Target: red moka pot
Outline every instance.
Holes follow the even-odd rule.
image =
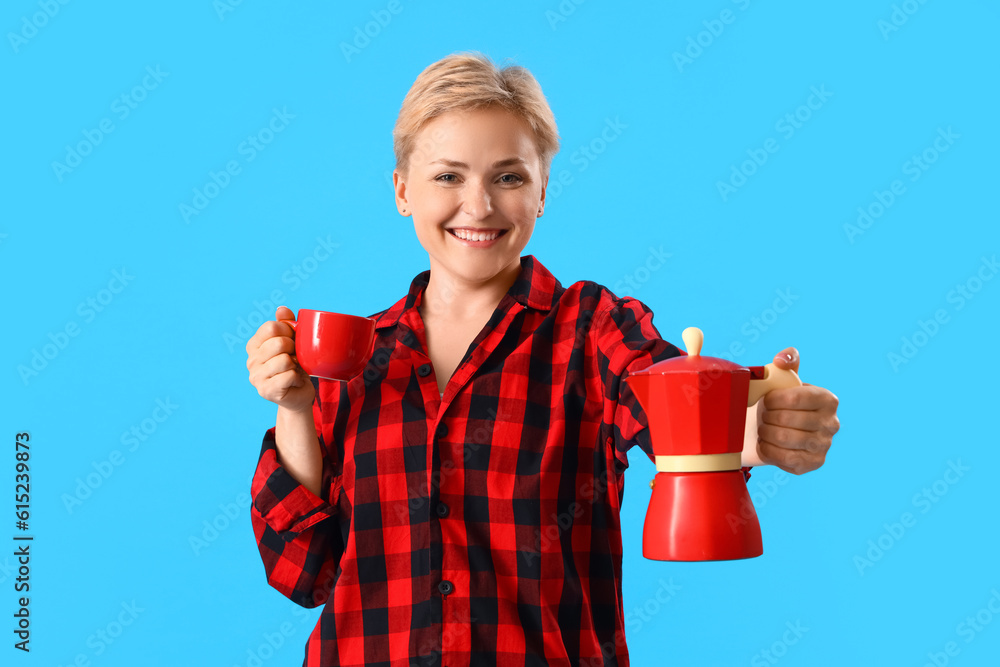
[[[796,373],[770,365],[747,368],[723,359],[699,355],[704,337],[700,329],[690,327],[681,334],[689,354],[660,362],[625,377],[647,416],[657,469],[643,532],[643,556],[649,559],[671,561],[706,561],[751,558],[763,554],[761,529],[740,468],[747,409],[772,389],[802,385]]]

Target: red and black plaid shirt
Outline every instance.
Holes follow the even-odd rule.
[[[602,285],[584,281],[565,288],[532,256],[525,256],[519,276],[467,352],[441,396],[426,350],[425,330],[418,310],[430,271],[416,276],[406,297],[378,315],[375,351],[364,373],[348,383],[318,380],[314,417],[324,457],[321,498],[298,483],[277,462],[273,428],[267,432],[252,485],[252,523],[269,584],[304,608],[326,604],[306,647],[306,667],[627,666],[622,593],[622,548],[620,515],[627,451],[636,444],[653,460],[645,415],[622,378],[629,372],[681,353],[654,329],[651,310],[633,298],[618,298]]]

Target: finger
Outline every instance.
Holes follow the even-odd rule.
[[[298,388],[303,386],[309,382],[309,376],[300,368],[297,367],[277,374],[271,379],[277,384],[285,388]]]
[[[771,424],[758,424],[758,438],[786,450],[796,450],[817,453],[824,453],[830,448],[830,438],[824,433],[771,425]]]
[[[294,340],[286,336],[275,336],[264,341],[257,350],[257,355],[260,359],[262,363],[282,353],[289,354],[294,360],[295,345]]]
[[[837,398],[825,388],[809,385],[794,387],[789,387],[771,390],[763,398],[765,409],[817,410],[835,411],[837,406]]]
[[[263,397],[269,400],[282,399],[291,388],[301,387],[302,385],[297,369],[290,369],[277,374],[269,379],[258,388],[258,393]]]
[[[789,370],[798,371],[800,360],[799,352],[793,347],[787,347],[776,355],[773,360],[774,364],[780,368]]]
[[[298,370],[298,365],[287,352],[275,356],[263,363],[259,371],[258,376],[261,380],[267,381],[279,374],[291,370]]]
[[[303,386],[307,384],[311,384],[312,380],[310,375],[298,364],[296,370],[297,370],[298,378],[294,386],[298,387]]]
[[[813,410],[765,409],[759,413],[758,424],[765,424],[811,432],[819,431],[824,429],[825,423],[821,413]]]
[[[764,463],[775,465],[788,472],[798,475],[814,470],[822,466],[825,461],[825,454],[821,455],[799,450],[788,450],[762,439],[758,444],[758,453]]]
[[[258,347],[249,350],[246,364],[248,369],[252,371],[257,367],[265,363],[276,355],[283,353],[288,353],[295,359],[294,352],[295,348],[293,339],[284,336],[274,336],[261,341]]]
[[[262,333],[260,327],[248,340],[246,344],[246,351],[248,356],[258,349],[262,341],[268,337]]]
[[[276,310],[276,320],[290,320],[294,322],[296,319],[294,312],[290,309],[284,306],[279,306]],[[278,329],[282,332],[280,335],[285,336],[294,337],[295,331],[291,325],[283,322],[277,322]]]
[[[246,346],[246,350],[249,355],[260,347],[263,342],[276,336],[280,336],[291,337],[294,332],[289,325],[270,320],[263,323],[248,341]]]
[[[247,355],[247,370],[253,372],[254,369],[261,366],[280,354],[288,354],[294,361],[298,361],[295,357],[295,341],[285,336],[274,336],[263,341],[257,349],[250,351]]]
[[[268,400],[275,400],[284,397],[291,388],[296,387],[301,387],[303,383],[300,377],[298,369],[294,368],[279,372],[265,379],[259,379],[253,383],[257,390],[259,395]]]

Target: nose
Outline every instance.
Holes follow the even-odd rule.
[[[483,219],[489,216],[492,212],[491,196],[489,191],[482,181],[476,180],[470,180],[463,191],[462,211],[473,219]]]

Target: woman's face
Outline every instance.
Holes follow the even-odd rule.
[[[398,169],[394,173],[397,206],[403,215],[412,215],[418,240],[429,255],[432,274],[436,271],[449,281],[485,285],[509,268],[519,267],[520,256],[533,231],[535,219],[542,214],[546,183],[542,182],[540,158],[530,127],[523,120],[501,109],[488,108],[471,111],[453,111],[434,118],[418,134],[405,177]]]

